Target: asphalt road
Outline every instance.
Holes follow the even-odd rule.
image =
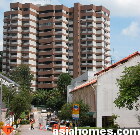
[[[32,130],[30,129],[30,125],[23,125],[20,127],[21,133],[20,131],[20,135],[52,135],[54,134],[50,131],[42,130],[39,129],[39,118],[42,117],[42,124],[45,128],[46,123],[46,119],[45,121],[46,117],[47,114],[46,113],[34,112],[34,116],[35,120],[34,129]]]

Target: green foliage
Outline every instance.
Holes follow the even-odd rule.
[[[32,104],[35,105],[39,106],[40,105],[45,105],[46,103],[46,101],[48,97],[48,91],[42,89],[40,90],[41,89],[37,90],[33,93],[33,99]]]
[[[89,115],[86,114],[89,112],[89,106],[85,104],[81,101],[77,101],[79,102],[69,103],[64,104],[60,112],[59,113],[59,118],[65,120],[72,120],[72,108],[73,104],[79,104],[80,108],[79,120],[80,124],[80,125],[84,125],[89,124],[87,122],[89,119],[90,118]]]
[[[10,74],[10,78],[14,81],[18,83],[22,88],[27,89],[29,90],[31,86],[31,82],[33,79],[33,75],[31,73],[30,69],[28,65],[20,64],[22,65],[20,65],[13,70],[12,71]]]
[[[21,119],[25,119],[26,117],[26,116],[25,112],[22,112],[20,116]]]
[[[67,103],[63,105],[59,113],[59,118],[62,120],[72,120],[72,103]]]
[[[140,64],[137,64],[139,65],[128,67],[127,66],[123,72],[123,74],[120,79],[117,80],[117,83],[119,87],[119,91],[118,96],[115,100],[114,103],[115,103],[117,107],[122,108],[120,107],[124,107],[130,110],[132,110],[135,106],[137,110],[138,108],[136,104],[139,99],[140,93]]]
[[[63,96],[61,96],[61,92],[59,90],[55,89],[55,90],[48,91],[48,97],[46,101],[46,107],[49,108],[51,108],[54,112],[54,110],[57,111],[61,109],[61,108],[64,104],[66,102]]]
[[[71,78],[69,74],[67,73],[64,73],[60,74],[60,75],[58,79],[57,85],[57,89],[62,93],[62,97],[63,95],[66,100],[67,96],[67,87],[71,82]]]
[[[67,87],[70,83],[71,82],[71,78],[69,74],[67,73],[63,73],[59,76],[57,84],[57,88],[56,88],[52,90],[46,91],[48,90],[42,90],[44,89],[40,90],[40,89],[35,92],[34,91],[33,98],[32,104],[34,105],[38,105],[36,106],[43,105],[47,107],[45,108],[51,108],[51,109],[56,111],[60,110],[62,106],[63,106],[66,101],[67,97]]]
[[[10,103],[10,109],[13,113],[14,111],[15,118],[19,119],[18,118],[20,117],[21,113],[27,110],[30,110],[31,108],[31,104],[30,104],[32,99],[28,97],[27,99],[26,95],[27,97],[27,94],[22,92],[20,93],[19,93],[13,96],[15,97],[13,99]]]
[[[119,128],[119,126],[116,121],[116,119],[120,116],[118,116],[114,114],[113,114],[110,119],[109,121],[110,125],[111,126],[107,128],[110,128],[115,129]]]
[[[22,125],[29,124],[30,124],[30,121],[28,120],[21,120],[20,124]]]
[[[60,91],[56,89],[54,89],[49,91],[43,90],[36,90],[38,91],[34,92],[34,96],[33,99],[32,104],[37,105],[43,105],[47,108],[51,108],[51,110],[56,111],[60,110],[63,104],[66,102],[63,96],[62,96]]]
[[[15,119],[16,121],[19,118],[22,113],[22,112],[26,112],[26,111],[30,110],[31,106],[32,96],[32,92],[30,86],[31,88],[31,82],[33,78],[33,76],[30,72],[30,67],[29,69],[28,65],[21,65],[15,68],[15,69],[11,71],[10,76],[11,79],[17,83],[20,84],[20,88],[19,86],[18,91],[14,88],[10,88],[4,87],[3,90],[3,99],[9,109],[9,111],[14,113]]]

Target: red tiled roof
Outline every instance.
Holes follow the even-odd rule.
[[[111,69],[119,65],[120,64],[121,64],[128,61],[130,59],[138,55],[140,55],[140,54],[138,51],[132,54],[127,57],[126,57],[123,59],[115,63],[103,70],[95,74],[94,73],[94,77],[96,75],[98,75]],[[88,86],[88,85],[96,83],[98,81],[95,79],[93,80],[92,80],[88,82],[84,83],[81,85],[76,87],[71,91],[69,92],[73,92],[84,87]]]
[[[82,85],[76,87],[71,91],[69,92],[73,92],[84,87],[88,86],[88,85],[96,83],[98,81],[95,79],[93,80],[91,80],[82,84]]]
[[[138,55],[140,55],[140,53],[138,51],[132,54],[127,57],[126,57],[123,59],[115,63],[103,70],[98,72],[99,73],[97,73],[93,75],[98,75],[111,69],[119,65],[120,64],[121,64],[128,61],[130,59]]]

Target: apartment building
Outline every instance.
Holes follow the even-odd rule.
[[[31,71],[34,75],[33,88],[47,89],[51,89],[56,87],[57,79],[59,75],[63,72],[67,72],[75,78],[82,74],[86,71],[99,71],[110,65],[110,12],[106,8],[102,6],[88,5],[82,5],[79,3],[75,3],[73,7],[69,8],[63,5],[34,5],[30,3],[20,4],[22,3],[10,3],[10,11],[4,12],[4,29],[3,31],[4,35],[3,72],[7,73],[16,66],[20,64],[29,64]]]

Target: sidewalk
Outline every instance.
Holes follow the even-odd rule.
[[[38,127],[35,126],[33,130],[30,129],[30,125],[22,125],[19,129],[22,131],[18,133],[20,134],[18,135],[53,135],[51,131],[47,131],[39,130]]]

